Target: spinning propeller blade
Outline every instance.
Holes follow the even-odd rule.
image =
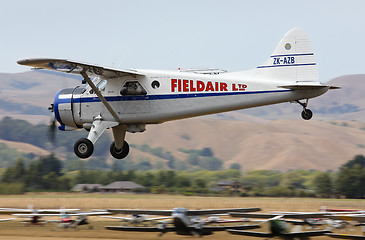
[[[53,117],[51,121],[49,126],[48,133],[49,140],[53,143],[55,142],[55,138],[56,124],[56,119],[54,115],[54,104],[50,104],[52,105],[48,108],[52,113]]]

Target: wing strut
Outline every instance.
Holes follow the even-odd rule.
[[[84,68],[80,73],[83,77],[85,81],[89,84],[92,89],[96,94],[101,101],[105,106],[110,113],[116,121],[117,122],[119,123],[120,119],[116,113],[106,100],[102,95],[98,89],[97,89],[95,85],[91,80],[86,73],[87,70]]]

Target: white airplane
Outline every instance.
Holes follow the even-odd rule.
[[[354,220],[356,219],[365,221],[365,216],[361,217],[363,211],[356,211],[361,214],[352,214],[355,212],[349,212],[284,212],[262,213],[235,213],[233,212],[229,213],[232,217],[251,218],[271,218],[280,217],[280,219],[286,222],[291,223],[295,225],[302,225],[306,224],[310,226],[317,226],[328,225],[330,229],[334,228],[335,229],[342,229],[348,226],[350,219]],[[339,213],[353,213],[350,215],[335,215]],[[292,219],[303,219],[300,221]]]
[[[306,240],[310,237],[317,236],[322,236],[332,232],[328,230],[305,231],[296,228],[290,229],[289,225],[285,220],[280,220],[280,216],[269,220],[268,219],[270,232],[256,232],[243,230],[233,229],[227,229],[227,233],[228,232],[235,235],[239,235],[255,237],[266,238],[265,239],[278,237],[285,240],[293,239],[301,239]]]
[[[79,139],[74,145],[75,154],[81,158],[87,158],[92,155],[95,142],[107,128],[112,128],[114,139],[110,148],[111,155],[119,160],[125,158],[129,152],[129,146],[125,139],[126,132],[144,132],[146,124],[158,124],[168,121],[224,112],[286,102],[297,102],[303,107],[302,115],[303,119],[308,120],[312,118],[312,111],[307,108],[309,99],[322,95],[329,90],[337,87],[322,85],[318,80],[317,66],[310,43],[305,33],[300,28],[294,28],[287,33],[278,44],[273,53],[264,63],[249,71],[227,72],[214,69],[192,70],[185,71],[145,70],[136,69],[124,70],[116,69],[69,60],[44,58],[19,60],[18,64],[68,73],[80,74],[87,86],[64,89],[58,92],[53,103],[50,108],[54,113],[57,120],[60,124],[59,130],[85,129],[89,131],[88,137]],[[95,77],[92,81],[89,77]]]
[[[21,222],[24,224],[28,224],[37,225],[49,223],[54,223],[58,224],[59,227],[64,228],[70,228],[77,229],[78,226],[84,225],[88,225],[89,223],[87,219],[88,216],[94,216],[107,215],[111,213],[107,212],[73,212],[61,211],[63,212],[55,213],[40,213],[36,212],[32,213],[16,214],[11,214],[14,216],[21,218],[27,218],[30,220]],[[40,221],[40,218],[44,218],[45,217],[58,217],[61,219],[57,220],[46,220]],[[72,219],[72,217],[76,217],[76,219]],[[92,229],[92,226],[90,226],[89,229]]]

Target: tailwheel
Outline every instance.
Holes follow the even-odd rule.
[[[301,114],[301,115],[304,120],[310,120],[312,118],[313,114],[311,110],[309,109],[304,108]]]
[[[310,120],[312,118],[313,114],[311,110],[309,109],[307,109],[309,99],[306,99],[305,103],[304,101],[303,103],[298,100],[295,101],[303,107],[303,111],[302,111],[301,115],[304,120]]]
[[[117,149],[115,145],[115,142],[113,141],[110,147],[110,152],[113,157],[117,159],[122,159],[126,157],[128,155],[129,151],[129,144],[125,141],[124,141],[122,149]]]
[[[74,145],[74,151],[76,155],[80,158],[87,158],[91,156],[94,150],[94,146],[92,142],[88,139],[86,138],[82,138],[78,140],[77,140]]]

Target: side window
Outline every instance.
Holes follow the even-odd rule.
[[[147,93],[147,92],[138,81],[129,81],[125,83],[120,92],[121,95],[146,95]]]

